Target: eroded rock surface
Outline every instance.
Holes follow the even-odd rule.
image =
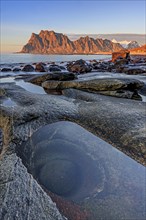
[[[81,200],[81,205],[93,213],[89,220],[95,220],[97,216],[107,219],[122,219],[123,217],[135,219],[145,219],[144,212],[144,174],[144,167],[113,148],[115,153],[112,153],[111,146],[101,140],[96,143],[96,137],[90,133],[90,140],[88,130],[122,151],[145,166],[146,156],[145,120],[146,121],[145,103],[137,101],[104,96],[99,94],[94,94],[75,89],[64,89],[62,96],[34,94],[23,89],[13,83],[1,83],[2,93],[15,102],[18,105],[11,107],[1,106],[0,126],[2,130],[3,147],[1,147],[0,164],[2,173],[0,183],[0,199],[1,214],[3,219],[18,219],[25,219],[29,216],[30,219],[63,219],[49,197],[39,185],[43,185],[58,194],[64,197],[74,199],[74,201]],[[49,132],[53,131],[49,136],[50,146],[56,146],[56,151],[62,140],[65,151],[61,151],[61,159],[55,156],[55,161],[53,152],[48,150],[48,142],[45,138],[49,135],[44,133],[39,136],[39,129],[46,125],[50,127]],[[99,170],[103,170],[99,183],[97,188],[96,184],[86,185],[92,178],[90,176],[95,167],[98,166]],[[75,182],[68,181],[66,171],[70,173],[70,179],[75,179],[76,169],[83,172],[84,178],[87,174],[87,170],[90,171],[88,176],[83,181]],[[74,155],[72,152],[69,157],[66,153],[70,143],[71,149],[76,149]],[[37,139],[34,135],[35,144],[36,148],[30,148],[32,138],[36,131]],[[64,174],[64,178],[59,186],[58,182],[58,176],[60,172]],[[56,172],[54,177],[54,172],[46,174],[46,172],[53,167],[59,168]],[[62,123],[57,121],[71,121],[79,124],[72,127],[71,122],[65,122],[65,128]],[[80,159],[77,160],[77,154],[81,158],[82,164],[79,169],[78,164]],[[67,195],[73,188],[76,193],[71,196]],[[42,168],[38,176],[38,174],[34,167],[38,169]],[[87,159],[94,162],[83,163]],[[61,123],[54,127],[53,122]],[[49,177],[53,182],[46,183]],[[86,155],[81,157],[80,150]],[[89,169],[84,169],[85,165],[89,165]],[[131,85],[128,80],[127,87]],[[26,167],[32,175],[28,174]],[[78,130],[78,125],[83,127]],[[47,149],[44,155],[44,148]],[[39,184],[33,179],[36,178]],[[140,87],[139,80],[137,86]],[[65,183],[68,187],[63,187]],[[106,206],[106,211],[102,208]],[[53,160],[49,157],[50,153]],[[98,169],[95,169],[94,175]],[[78,189],[81,194],[77,193]]]
[[[15,153],[9,153],[1,155],[0,166],[0,219],[6,220],[9,219],[11,220],[16,219],[24,219],[22,220],[29,219],[31,220],[36,219],[64,220],[67,218],[62,217],[55,205],[50,198],[42,189],[34,179],[27,171],[26,167],[22,164],[21,159],[17,157]]]
[[[22,125],[22,129],[26,132],[23,128],[23,126],[26,122],[30,122],[31,126],[33,130],[37,129],[40,125],[66,119],[67,120],[76,122],[113,145],[140,162],[145,164],[145,160],[146,156],[145,151],[145,123],[146,119],[145,104],[146,103],[137,101],[131,100],[122,99],[95,94],[90,93],[72,89],[70,93],[64,93],[65,96],[45,95],[33,94],[13,84],[3,84],[2,88],[6,90],[7,96],[17,103],[17,106],[13,108],[2,107],[1,115],[1,119],[7,117],[7,115],[13,116],[13,124],[15,123],[19,125],[20,127],[16,129],[15,133],[19,136],[19,130]]]
[[[48,80],[54,80],[65,81],[72,80],[76,79],[76,75],[74,73],[68,72],[67,73],[65,72],[58,73],[56,72],[54,73],[49,73],[41,75],[37,76],[39,75],[33,77],[30,79],[28,81],[37,85],[41,85],[44,82]]]
[[[140,81],[132,79],[129,79],[107,78],[105,79],[96,79],[92,80],[88,79],[84,80],[85,79],[80,79],[72,81],[53,81],[55,80],[46,81],[42,83],[42,87],[49,90],[61,90],[71,88],[79,89],[81,90],[93,92],[93,93],[102,92],[102,94],[126,98],[141,99],[136,90],[142,88],[144,85],[144,83]]]

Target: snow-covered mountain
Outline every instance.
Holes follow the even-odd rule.
[[[115,39],[113,39],[112,42],[114,43],[118,43],[122,45],[125,49],[132,49],[142,46],[140,45],[139,45],[137,41],[128,41],[126,40],[122,41],[118,41]]]
[[[137,43],[139,42],[136,41],[132,41],[127,45],[127,49],[132,49],[140,47],[141,45]]]
[[[127,45],[132,41],[123,40],[125,41],[118,41],[115,39],[113,39],[112,42],[115,43],[119,43],[125,48],[127,48]]]

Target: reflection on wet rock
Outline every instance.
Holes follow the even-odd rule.
[[[90,156],[90,152],[86,152],[84,148],[84,142],[80,141],[74,137],[67,139],[66,137],[62,136],[60,132],[61,130],[57,128],[58,122],[55,127],[52,123],[52,125],[45,126],[32,135],[32,136],[28,141],[25,146],[25,153],[30,147],[31,151],[30,163],[29,167],[30,171],[33,175],[46,189],[51,191],[70,200],[77,201],[84,199],[94,194],[102,191],[104,187],[105,176],[103,167]],[[60,122],[65,133],[67,132],[66,122]],[[70,126],[78,126],[73,123],[69,123]],[[55,134],[55,138],[51,137]]]
[[[70,200],[79,203],[84,208],[91,213],[90,220],[97,219],[98,216],[101,219],[145,219],[145,211],[144,207],[145,199],[145,167],[139,164],[124,154],[78,125],[71,122],[60,121],[49,125],[44,126],[37,130],[17,151],[23,162],[29,171],[43,188],[47,191],[51,191],[67,200]]]

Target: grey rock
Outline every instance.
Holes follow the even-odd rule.
[[[99,94],[101,94],[111,96],[122,98],[126,98],[130,99],[141,100],[142,102],[142,98],[141,97],[135,89],[135,91],[121,90],[116,90],[114,91],[100,91]]]
[[[10,154],[5,154],[1,155],[0,166],[0,219],[7,220],[7,219],[11,220],[18,219],[25,220],[29,219],[32,220],[34,219],[41,220],[39,219],[62,220],[66,218],[62,217],[55,205],[50,198],[42,189],[29,173],[27,171],[26,167],[22,164],[21,159],[16,156],[16,154],[12,154],[8,153]]]
[[[82,60],[78,60],[74,62],[69,63],[67,66],[67,70],[71,72],[80,73],[84,73],[91,72],[92,68],[91,65],[87,64],[86,61],[85,61],[81,59]]]
[[[59,66],[55,65],[50,65],[49,67],[49,71],[52,72],[61,72],[61,68]]]
[[[146,84],[144,84],[144,85],[139,91],[139,93],[145,96],[146,96]]]
[[[145,69],[136,67],[132,67],[134,68],[128,68],[124,70],[125,73],[129,75],[135,75],[139,74],[146,73],[146,67]]]
[[[128,90],[133,91],[137,89],[140,89],[144,84],[143,82],[133,79],[125,79],[111,78],[107,78],[105,79],[96,79],[92,80],[88,79],[82,80],[80,79],[72,81],[47,81],[43,83],[42,82],[42,87],[46,89],[53,90],[61,90],[69,88],[73,88],[83,90],[92,92],[105,91],[125,90]]]
[[[41,75],[39,75],[32,77],[31,78],[26,81],[28,81],[32,83],[37,85],[41,85],[44,82],[48,80],[54,80],[65,81],[72,80],[76,79],[76,75],[73,73],[69,72],[65,73],[67,72],[62,72],[60,73],[57,72],[53,73],[49,73]]]
[[[1,155],[3,144],[3,133],[1,128],[0,130],[0,153]]]
[[[13,72],[17,72],[21,71],[21,68],[15,67],[13,70]]]
[[[25,141],[25,136],[29,136],[30,128],[35,131],[39,127],[46,124],[62,120],[67,120],[75,122],[81,125],[96,135],[100,137],[141,163],[145,165],[146,153],[145,126],[146,116],[145,107],[145,103],[133,100],[121,99],[115,97],[105,96],[102,95],[89,93],[74,89],[68,90],[64,90],[64,96],[45,95],[33,94],[13,84],[6,86],[6,84],[1,88],[5,89],[10,98],[17,103],[17,106],[13,108],[7,108],[1,107],[1,119],[0,117],[1,126],[4,130],[4,138],[9,140],[11,136],[9,133],[11,126],[11,117],[13,114],[13,138],[17,140],[18,137]],[[29,124],[29,130],[24,128]]]
[[[5,68],[7,67],[3,68],[2,67],[1,72],[7,72],[11,71],[11,68]]]
[[[22,69],[22,71],[27,72],[33,72],[35,70],[33,66],[28,64],[29,65],[25,65]]]
[[[13,153],[7,151],[7,154],[3,154],[1,162],[1,173],[2,181],[0,185],[1,189],[0,193],[2,200],[1,212],[6,219],[10,218],[15,219],[37,219],[63,219],[49,197],[44,191],[50,190],[54,191],[61,192],[61,196],[67,200],[79,201],[82,208],[88,210],[91,214],[90,219],[93,220],[100,216],[106,220],[110,218],[115,220],[117,219],[122,220],[123,218],[127,219],[131,218],[135,220],[140,219],[145,220],[145,167],[139,164],[113,147],[75,123],[66,121],[62,121],[43,126],[43,123],[30,133],[28,138],[26,130],[30,130],[30,124],[28,123],[22,125],[25,131],[25,137],[23,130],[18,126],[20,137],[7,147],[12,150],[12,146],[15,142],[15,150],[22,160]],[[65,171],[75,169],[69,165],[72,164],[77,167],[78,172],[63,175]],[[22,144],[18,144],[23,136],[27,139]],[[55,167],[54,172],[49,172],[49,168]],[[70,193],[66,194],[66,189],[70,189]],[[42,185],[44,190],[38,185]],[[59,178],[60,185],[57,183]],[[65,184],[66,188],[62,188]]]
[[[6,95],[6,91],[2,88],[0,88],[0,97],[4,97]]]
[[[41,62],[42,63],[37,63],[35,67],[35,71],[40,72],[46,72],[47,71],[46,66],[46,64]]]

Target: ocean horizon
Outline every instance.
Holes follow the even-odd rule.
[[[81,59],[87,60],[86,61],[95,59],[96,60],[107,60],[111,59],[111,55],[76,55],[55,55],[49,54],[51,55],[44,54],[46,55],[40,54],[32,54],[14,53],[2,53],[0,57],[0,64],[4,64],[21,63],[25,63],[42,62],[62,62],[75,61]]]

